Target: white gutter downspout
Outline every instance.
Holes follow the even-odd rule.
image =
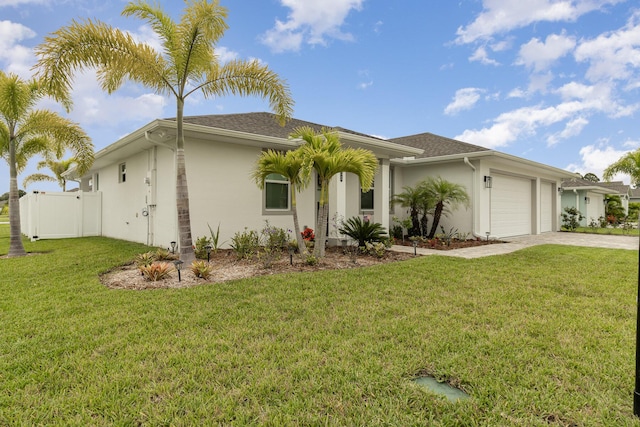
[[[477,199],[476,176],[476,167],[469,161],[468,157],[464,157],[463,161],[473,170],[472,175],[472,185],[473,189],[472,202],[472,234],[474,237],[482,239],[482,236],[477,231],[476,205]]]

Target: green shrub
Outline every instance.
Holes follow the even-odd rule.
[[[201,259],[207,259],[207,252],[206,248],[209,244],[212,247],[211,239],[207,237],[203,236],[203,237],[198,238],[195,243],[195,247],[194,251],[196,258]]]
[[[261,231],[262,242],[264,247],[272,249],[280,250],[288,246],[289,237],[287,231],[281,228],[270,225],[268,221],[265,221],[265,227]]]
[[[580,221],[584,220],[584,216],[580,213],[576,207],[564,207],[564,213],[561,214],[562,218],[562,228],[569,231],[573,231],[577,229],[580,225]]]
[[[203,260],[196,260],[191,263],[190,269],[195,276],[206,280],[210,277],[213,270],[212,266],[207,262]]]
[[[251,259],[257,252],[260,246],[260,239],[258,233],[254,230],[249,230],[245,227],[244,231],[235,233],[231,240],[231,247],[234,251],[239,259]]]
[[[386,245],[382,242],[374,242],[376,243],[369,242],[365,242],[365,244],[364,248],[367,254],[380,258],[384,257],[384,256],[386,252]]]
[[[379,223],[367,222],[363,221],[360,217],[354,216],[345,221],[339,231],[343,234],[350,237],[358,242],[358,246],[363,247],[366,242],[379,242],[387,237],[385,228]]]

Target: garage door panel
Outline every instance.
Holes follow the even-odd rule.
[[[497,237],[505,237],[531,234],[531,180],[517,177],[498,175],[493,174],[493,184],[491,192],[491,234]]]

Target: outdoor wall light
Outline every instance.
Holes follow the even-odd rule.
[[[176,241],[172,241],[170,242],[171,248],[171,252],[175,254],[175,251],[177,243]]]
[[[492,188],[492,177],[490,176],[484,176],[484,182],[485,188]]]
[[[585,197],[585,202],[586,204],[590,204],[590,197]]]
[[[562,195],[564,191],[565,190],[561,187],[560,186],[557,190],[559,195]]]
[[[210,262],[210,254],[213,248],[211,244],[206,244],[205,247],[207,254],[207,261]]]
[[[181,280],[181,271],[182,265],[184,262],[180,260],[176,260],[172,262],[174,263],[174,264],[178,273],[178,277],[179,283]]]

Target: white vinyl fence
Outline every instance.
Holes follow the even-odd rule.
[[[34,191],[23,196],[20,200],[21,232],[32,240],[95,236],[101,235],[101,192],[40,192]]]

